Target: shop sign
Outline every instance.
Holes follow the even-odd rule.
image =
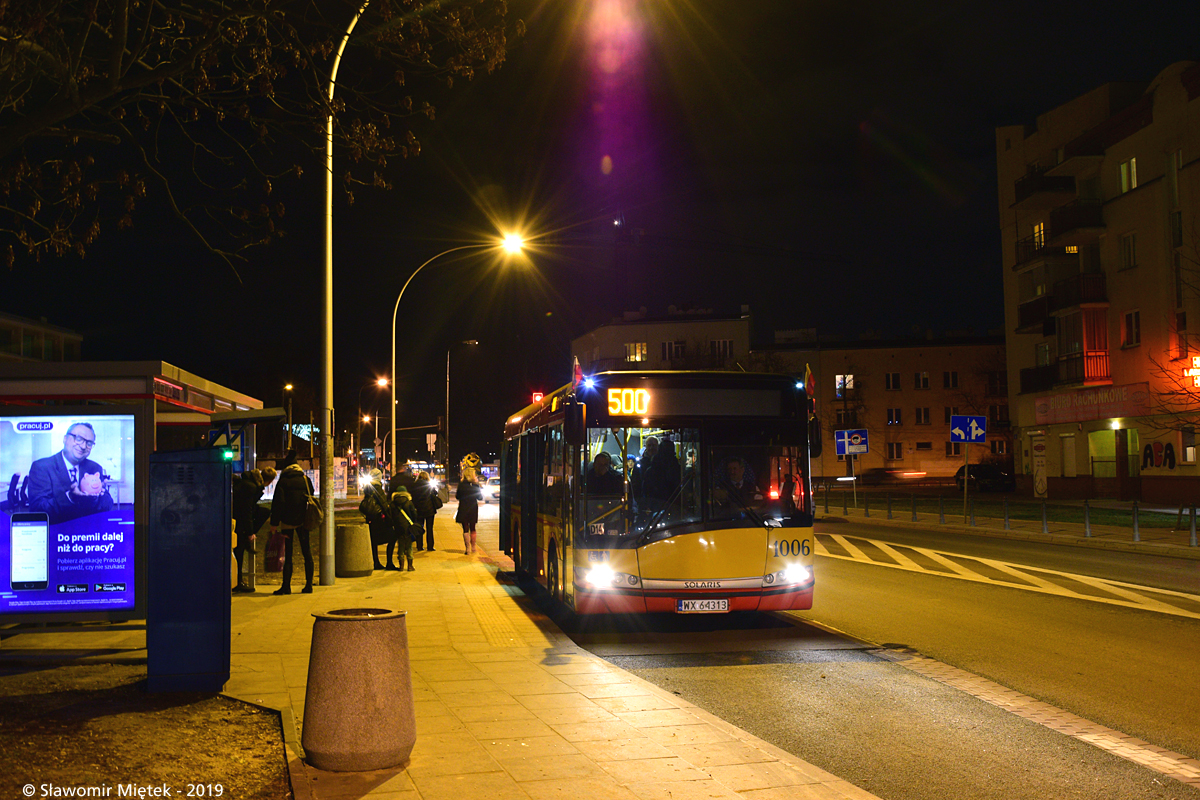
[[[1047,424],[1090,421],[1118,417],[1130,417],[1143,416],[1149,414],[1149,383],[1142,383],[1117,386],[1094,387],[1039,397],[1035,402],[1035,419],[1037,424]]]

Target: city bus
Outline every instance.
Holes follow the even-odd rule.
[[[811,608],[813,595],[813,508],[809,456],[819,456],[820,430],[802,380],[777,374],[682,371],[611,372],[582,376],[507,419],[501,453],[500,543],[522,577],[535,579],[551,597],[576,614],[717,613]]]

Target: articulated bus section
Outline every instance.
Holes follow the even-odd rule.
[[[602,373],[561,389],[508,419],[501,459],[501,544],[524,576],[535,579],[555,599],[578,614],[718,613],[812,608],[814,584],[811,480],[809,474],[811,404],[802,384],[786,376],[727,373],[649,372],[645,373]]]

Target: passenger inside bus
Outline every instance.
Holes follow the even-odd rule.
[[[621,495],[624,490],[624,482],[621,475],[611,469],[611,457],[607,452],[601,451],[594,457],[592,465],[585,478],[587,488],[589,495],[597,496],[602,495]]]

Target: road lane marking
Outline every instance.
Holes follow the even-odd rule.
[[[1200,788],[1200,761],[1157,746],[1086,719],[966,671],[909,651],[884,649],[869,652],[892,662],[1055,731],[1103,749],[1113,754],[1186,784]]]
[[[910,545],[904,547],[946,567],[949,573],[926,568],[888,544],[861,537],[822,533],[817,535],[815,552],[818,556],[931,575],[1100,603],[1200,620],[1200,612],[1172,605],[1164,600],[1146,596],[1143,592],[1152,592],[1159,597],[1176,597],[1188,604],[1200,604],[1200,596],[1186,593],[1001,561],[981,557],[967,556]],[[892,563],[872,559],[865,550],[851,542],[852,537],[868,543],[898,562]],[[974,562],[1017,580],[1012,582],[980,574],[963,565],[961,561]],[[851,555],[844,555],[832,551],[823,540],[824,536],[835,542]],[[1099,595],[1075,590],[1054,580],[1079,584],[1103,595]]]

